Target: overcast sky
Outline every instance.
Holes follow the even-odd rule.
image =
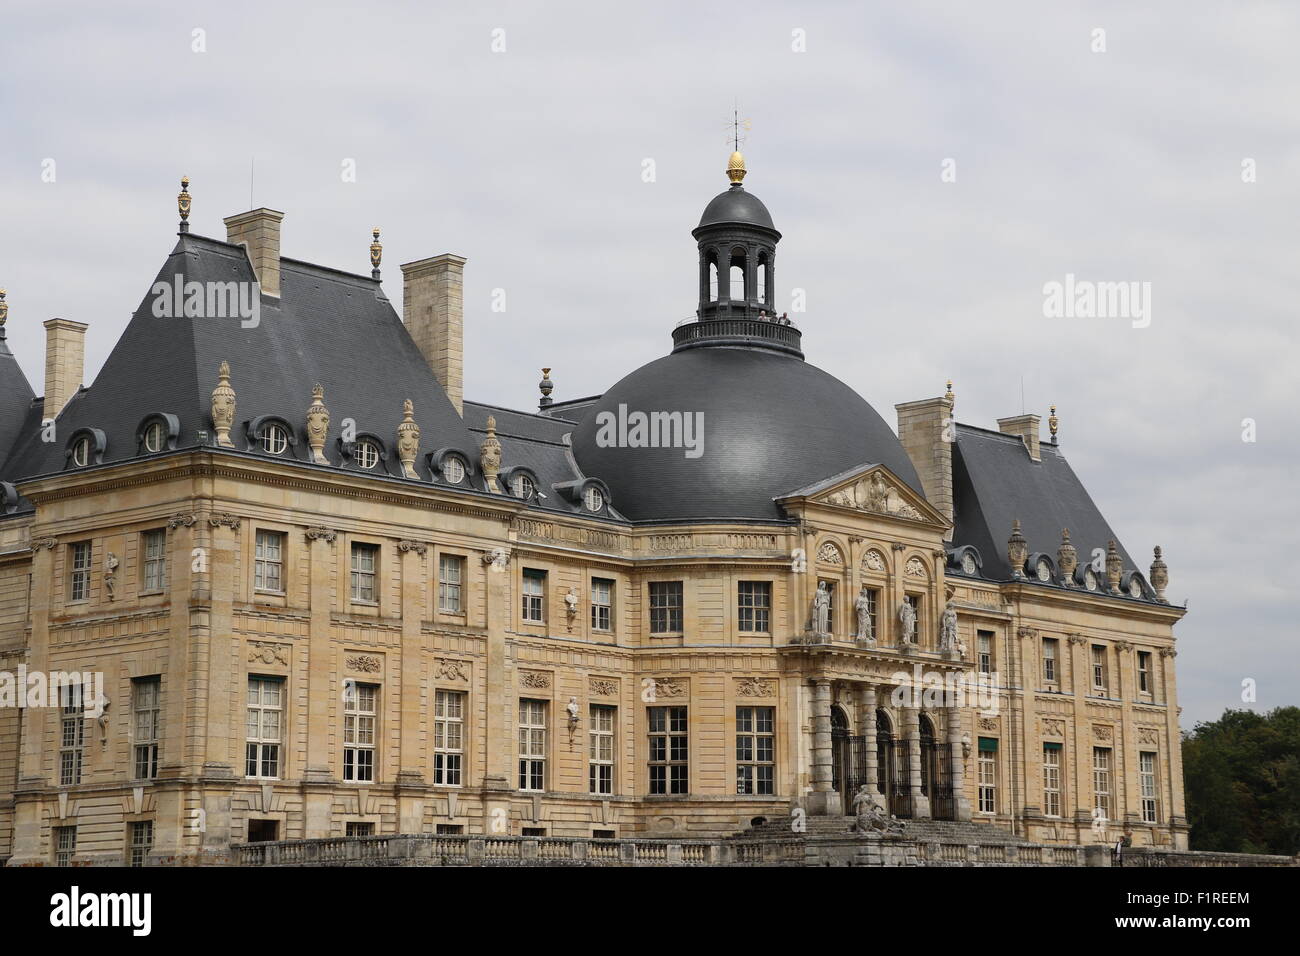
[[[1174,602],[1191,601],[1176,631],[1183,726],[1242,705],[1242,680],[1257,681],[1257,708],[1300,703],[1293,554],[1297,523],[1296,320],[1300,151],[1294,114],[1300,99],[1300,9],[1267,3],[899,4],[865,12],[860,4],[311,3],[296,14],[267,3],[219,3],[9,4],[0,17],[0,284],[10,291],[9,341],[38,393],[43,388],[43,321],[55,315],[87,322],[87,382],[92,380],[174,243],[179,176],[190,175],[195,233],[224,237],[223,218],[254,204],[284,210],[283,254],[364,274],[372,225],[383,227],[385,288],[400,312],[400,263],[448,251],[465,255],[466,397],[533,409],[541,366],[552,366],[558,400],[597,393],[669,348],[671,327],[695,309],[696,253],[690,233],[707,201],[724,187],[732,103],[749,119],[746,186],[765,201],[782,233],[776,290],[785,309],[795,288],[806,290],[807,311],[798,315],[808,359],[853,386],[892,423],[894,403],[939,395],[952,377],[961,421],[992,428],[1001,416],[1059,406],[1062,449],[1144,572],[1154,544],[1164,545]],[[1044,318],[1043,285],[1066,278],[1151,283],[1151,324],[1139,329],[1127,318]],[[506,312],[491,311],[493,289],[505,289]],[[1256,421],[1257,442],[1242,441],[1244,418]],[[946,159],[955,162],[956,182],[941,180]]]

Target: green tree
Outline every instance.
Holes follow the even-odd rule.
[[[1300,852],[1300,707],[1280,707],[1266,714],[1228,709],[1218,721],[1198,723],[1191,732],[1183,735],[1182,749],[1188,820],[1191,827],[1190,844],[1192,849],[1293,855]]]

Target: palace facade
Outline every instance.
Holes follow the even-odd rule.
[[[973,820],[1049,844],[1112,841],[1127,827],[1135,844],[1186,848],[1172,628],[1184,612],[1166,601],[1167,572],[1156,547],[1149,575],[1139,570],[1061,453],[1054,410],[1043,441],[1038,414],[999,419],[995,430],[956,422],[954,392],[897,405],[897,433],[850,387],[803,361],[801,329],[772,306],[778,233],[765,206],[746,188],[739,152],[696,228],[699,309],[672,331],[672,350],[595,397],[555,402],[547,369],[536,413],[463,400],[462,257],[445,254],[403,265],[403,316],[384,295],[378,230],[365,276],[282,257],[280,212],[263,208],[227,218],[225,240],[190,233],[187,183],[178,242],[92,385],[81,386],[84,323],[49,319],[44,397],[35,395],[0,335],[0,859],[14,865],[225,862],[233,843],[420,832],[602,837],[725,835],[771,820],[853,814],[855,796],[907,819]]]

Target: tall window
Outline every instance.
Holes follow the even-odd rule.
[[[153,838],[153,821],[137,821],[130,823],[129,862],[130,867],[144,867],[152,848]]]
[[[70,866],[72,858],[76,851],[76,826],[61,826],[54,828],[54,866],[65,867]]]
[[[1146,823],[1158,823],[1158,806],[1156,772],[1156,752],[1139,752],[1139,776],[1142,820]]]
[[[254,575],[254,590],[283,593],[283,554],[285,535],[279,532],[258,530],[256,534]]]
[[[1043,760],[1044,814],[1048,816],[1061,816],[1061,762],[1062,744],[1046,741],[1043,745]]]
[[[139,779],[151,779],[157,776],[160,712],[160,692],[161,678],[157,676],[134,679],[132,685],[132,711],[134,742],[134,778]]]
[[[546,733],[547,702],[541,700],[521,699],[519,705],[518,737],[519,741],[519,789],[526,791],[543,791],[545,787]]]
[[[978,741],[979,748],[977,764],[978,799],[978,810],[982,813],[995,813],[997,808],[997,749],[998,743],[996,739],[980,737]]]
[[[349,684],[344,696],[344,781],[373,782],[375,778],[375,756],[377,684]]]
[[[613,794],[615,727],[616,708],[608,705],[591,705],[589,721],[589,792],[595,794]]]
[[[462,786],[463,734],[465,693],[437,690],[435,698],[434,741],[434,784],[450,786]]]
[[[738,586],[738,627],[741,632],[770,633],[771,589],[771,583],[764,581],[739,581]]]
[[[438,595],[440,612],[459,613],[463,611],[462,590],[464,567],[464,558],[459,556],[443,554],[439,556],[439,580]]]
[[[868,588],[866,592],[868,607],[868,616],[870,621],[872,637],[879,641],[882,637],[879,624],[878,609],[880,605],[880,589]]]
[[[527,622],[544,623],[545,619],[545,594],[546,572],[532,569],[524,569],[522,583],[522,619]]]
[[[915,627],[914,640],[919,643],[922,639],[922,637],[927,631],[922,616],[923,609],[921,603],[921,599],[919,595],[909,594],[904,596],[906,601],[911,607],[914,615]]]
[[[664,634],[681,633],[683,629],[683,586],[681,581],[669,581],[667,582],[651,582],[649,586],[650,608],[650,633],[655,634]]]
[[[142,588],[147,592],[164,590],[166,580],[166,562],[165,558],[166,530],[161,529],[145,532],[142,536],[143,568]]]
[[[738,707],[736,713],[736,736],[737,794],[774,795],[775,756],[774,751],[774,707]]]
[[[1106,648],[1102,645],[1093,645],[1091,649],[1092,669],[1092,685],[1094,690],[1105,694],[1108,688],[1106,670]]]
[[[1056,683],[1058,679],[1058,654],[1059,640],[1054,638],[1044,638],[1042,646],[1043,664],[1043,680],[1047,683]]]
[[[591,584],[591,626],[593,630],[607,632],[612,629],[612,597],[614,581],[608,579],[598,578],[593,578]]]
[[[1153,686],[1151,666],[1152,656],[1150,652],[1136,651],[1138,686],[1139,692],[1150,695],[1153,691]]]
[[[993,668],[993,652],[994,632],[979,630],[977,634],[978,669],[981,674],[991,675]]]
[[[355,602],[368,603],[376,603],[376,574],[379,549],[377,545],[365,543],[353,543],[351,549],[351,600]]]
[[[70,685],[61,685],[59,689],[61,706],[60,751],[60,786],[79,785],[81,778],[85,725],[86,721],[83,705],[83,689],[80,684]]]
[[[72,603],[89,600],[90,588],[92,547],[90,542],[80,542],[69,545],[69,555],[70,563],[68,601]]]
[[[280,777],[280,751],[282,732],[283,682],[280,678],[248,677],[248,698],[246,716],[246,777],[275,779]]]
[[[648,708],[649,740],[649,781],[651,794],[684,794],[688,792],[688,755],[687,710],[684,706]]]
[[[1094,808],[1101,811],[1103,817],[1108,819],[1111,815],[1111,749],[1095,747],[1093,751],[1093,774]]]

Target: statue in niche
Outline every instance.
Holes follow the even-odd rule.
[[[904,599],[899,609],[899,619],[901,627],[900,644],[916,644],[916,627],[917,617],[915,609],[910,601]]]
[[[812,608],[813,632],[819,638],[829,637],[830,594],[825,581],[821,581],[814,596]]]
[[[857,632],[855,636],[859,642],[872,645],[875,643],[871,617],[872,603],[872,596],[868,587],[863,585],[854,603],[857,621]]]
[[[946,605],[941,618],[939,649],[943,651],[958,650],[957,611],[951,598]]]

